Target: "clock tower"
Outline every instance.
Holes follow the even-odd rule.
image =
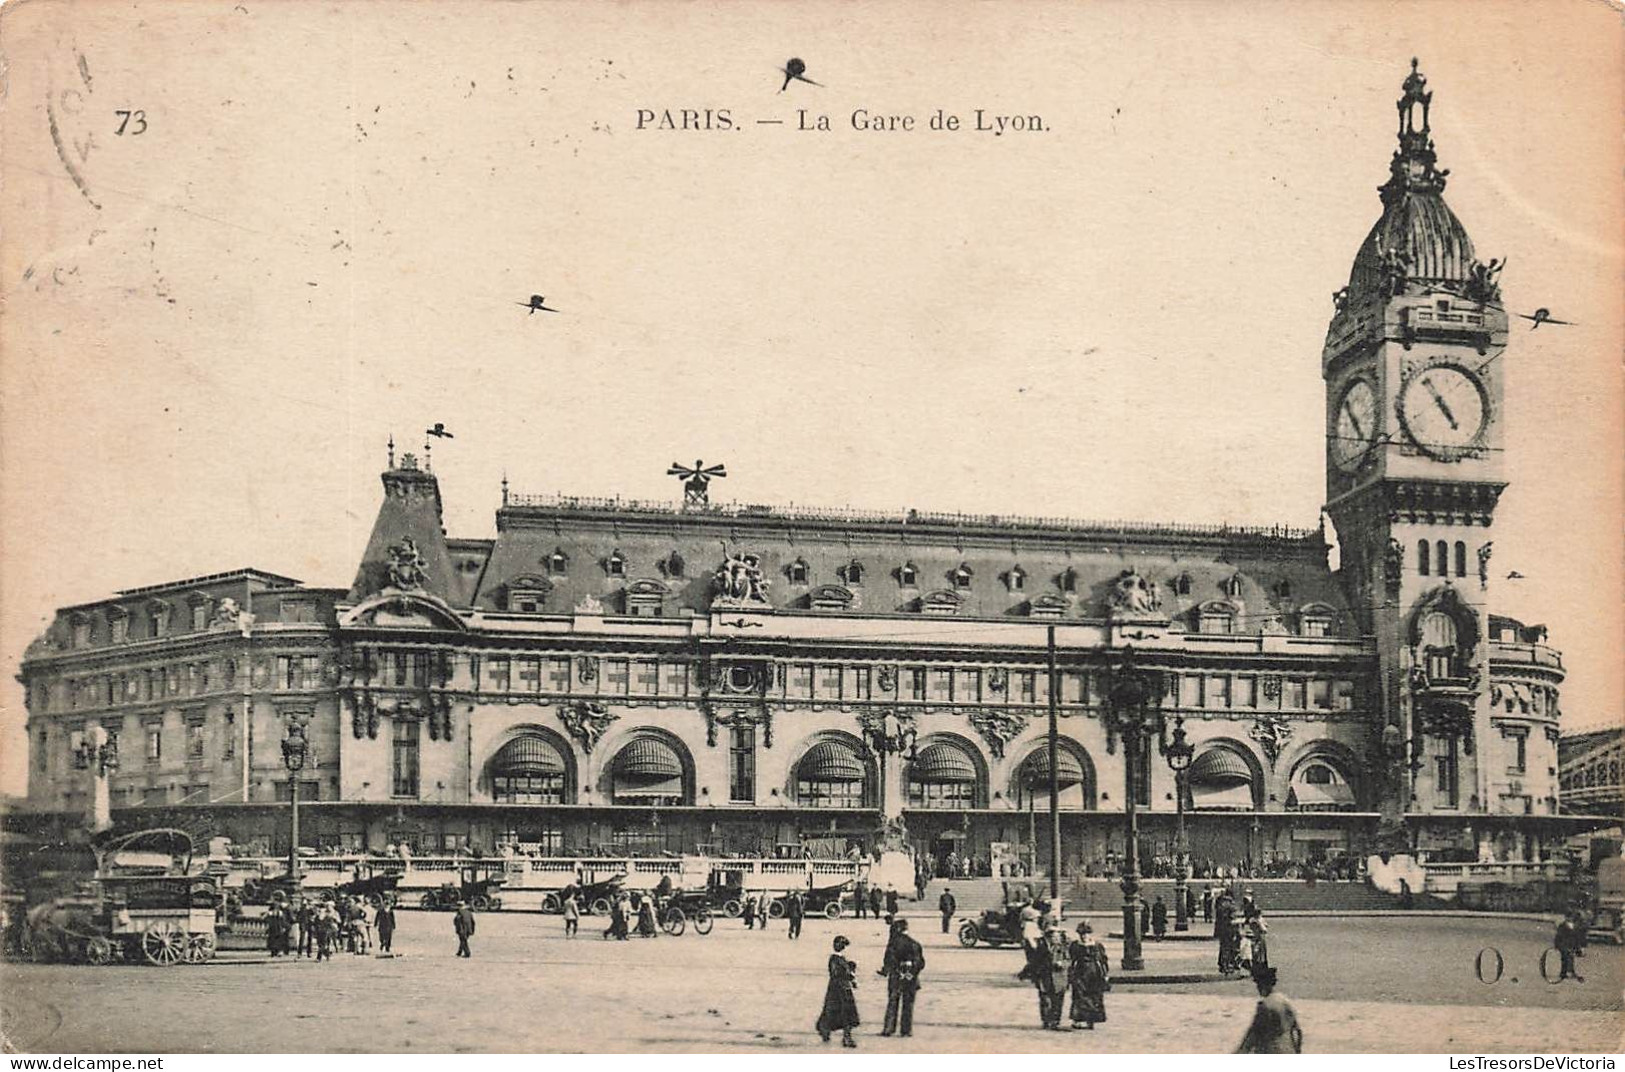
[[[1383,848],[1407,851],[1406,814],[1469,814],[1485,810],[1489,787],[1474,755],[1489,731],[1488,603],[1494,512],[1501,490],[1504,435],[1502,363],[1507,324],[1497,281],[1502,261],[1479,262],[1467,232],[1442,198],[1448,172],[1437,167],[1429,120],[1432,94],[1414,59],[1398,103],[1398,142],[1387,181],[1380,189],[1383,212],[1356,255],[1347,287],[1339,291],[1322,356],[1326,395],[1327,513],[1337,528],[1341,552],[1340,573],[1365,634],[1375,636],[1379,656],[1372,691],[1372,770],[1380,771]]]

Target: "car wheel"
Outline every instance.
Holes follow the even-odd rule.
[[[958,934],[960,944],[966,948],[972,948],[977,944],[978,938],[977,928],[974,924],[967,922],[960,927]]]

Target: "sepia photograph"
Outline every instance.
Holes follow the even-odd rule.
[[[919,1055],[1347,1054],[1593,1056],[1574,1068],[1610,1068],[1625,1039],[1625,565],[1619,538],[1625,495],[1625,42],[1619,6],[1578,0],[1013,2],[11,0],[0,12],[0,1042],[13,1069],[28,1055],[349,1054],[380,1070],[412,1054]]]

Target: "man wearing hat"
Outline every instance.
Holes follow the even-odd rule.
[[[1295,1011],[1284,996],[1275,991],[1278,975],[1275,968],[1265,968],[1255,974],[1255,982],[1260,996],[1254,1018],[1236,1052],[1240,1053],[1281,1054],[1302,1052],[1302,1032],[1297,1021]]]
[[[1070,985],[1071,963],[1070,944],[1059,922],[1052,918],[1036,948],[1033,967],[1033,978],[1038,992],[1042,1027],[1047,1030],[1060,1030],[1064,1001]]]
[[[891,934],[879,974],[887,977],[888,999],[881,1035],[888,1036],[899,1034],[903,1037],[911,1037],[914,1005],[925,961],[921,945],[907,934],[908,924],[907,919],[897,918],[892,923]]]
[[[455,932],[458,938],[457,956],[467,958],[471,957],[471,951],[469,945],[469,939],[475,932],[476,924],[474,915],[466,901],[459,901],[453,920]]]

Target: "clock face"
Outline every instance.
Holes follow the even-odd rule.
[[[1478,380],[1466,370],[1454,365],[1437,365],[1414,372],[1406,382],[1400,397],[1400,418],[1412,442],[1426,453],[1442,460],[1455,460],[1478,444],[1488,419],[1488,399]]]
[[[1375,392],[1367,379],[1357,379],[1345,389],[1334,416],[1332,455],[1334,463],[1343,471],[1350,471],[1358,467],[1366,457],[1376,437],[1378,418]]]

